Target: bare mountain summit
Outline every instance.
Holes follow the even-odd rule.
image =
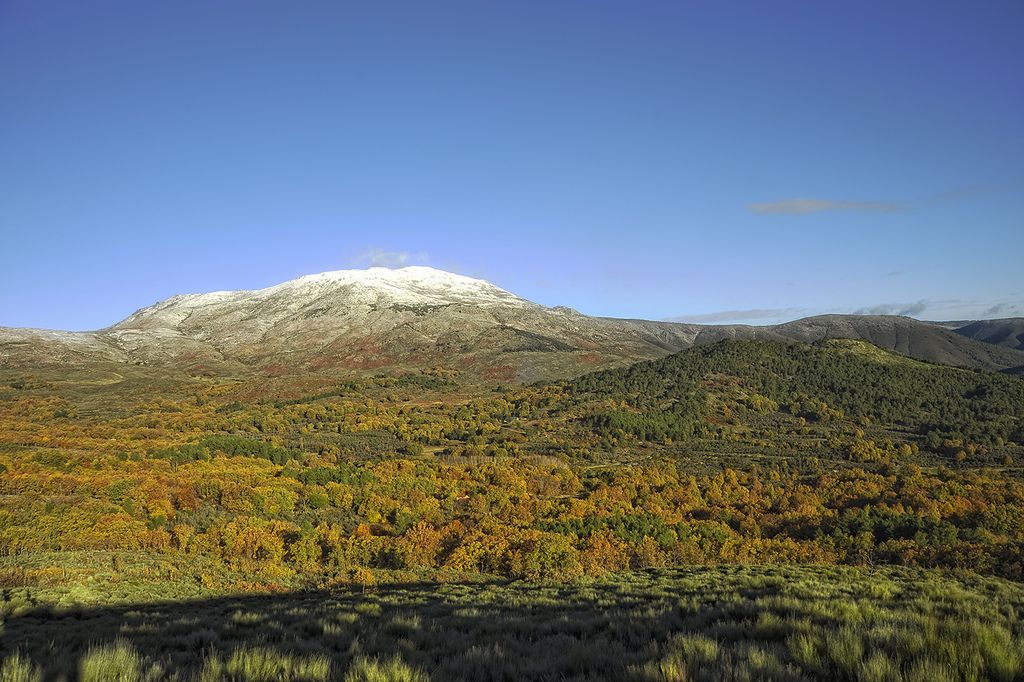
[[[486,381],[527,381],[563,378],[661,356],[690,347],[728,338],[811,342],[824,338],[858,338],[917,357],[946,363],[998,369],[1024,366],[1024,352],[971,340],[938,325],[905,318],[880,316],[822,316],[769,327],[738,325],[700,325],[590,317],[564,307],[548,308],[518,297],[487,282],[424,267],[395,269],[376,268],[309,275],[267,289],[176,296],[141,310],[113,326],[92,333],[0,328],[0,366],[13,370],[80,367],[97,363],[237,375],[257,373],[348,375],[385,370],[402,371],[440,366],[458,370]]]

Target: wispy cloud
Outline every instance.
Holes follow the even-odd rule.
[[[985,310],[982,314],[986,317],[1015,317],[1020,315],[1022,308],[1020,305],[1010,304],[1003,302],[994,305]]]
[[[930,307],[930,302],[926,300],[920,300],[914,303],[886,303],[862,308],[855,310],[853,314],[858,315],[888,315],[915,316],[920,314]]]
[[[1024,304],[1012,301],[1005,301],[996,303],[971,300],[948,299],[950,300],[921,300],[914,303],[887,303],[864,307],[854,311],[853,314],[885,315],[904,315],[919,319],[942,320],[954,320],[985,319],[1001,317],[1016,317],[1024,314]],[[835,310],[831,312],[844,314],[848,311]],[[921,315],[926,310],[928,314],[926,318]]]
[[[901,302],[880,303],[853,310],[849,308],[816,309],[798,308],[731,310],[663,318],[662,321],[695,324],[773,324],[821,314],[862,315],[895,315],[926,319],[958,320],[1015,317],[1024,315],[1024,304],[1014,302],[986,303],[976,301],[923,299],[915,302]],[[922,317],[927,310],[929,317]]]
[[[664,318],[663,321],[696,324],[708,324],[732,322],[737,322],[745,320],[793,319],[805,311],[799,308],[786,308],[784,309],[766,309],[732,310]]]
[[[398,268],[414,265],[425,265],[429,260],[429,255],[425,253],[411,253],[407,251],[392,251],[377,247],[370,247],[357,254],[350,262],[352,266]]]
[[[838,201],[804,198],[795,198],[775,202],[752,204],[745,208],[761,215],[781,213],[786,214],[806,214],[829,210],[859,210],[889,212],[898,212],[900,202],[886,201],[874,201],[870,202],[856,201]]]
[[[823,211],[869,211],[887,213],[907,212],[941,204],[953,199],[1006,190],[1016,185],[1003,185],[1001,186],[977,186],[962,188],[910,200],[854,201],[841,201],[807,198],[788,199],[772,202],[750,204],[746,208],[751,211],[762,215],[777,214],[808,214]]]

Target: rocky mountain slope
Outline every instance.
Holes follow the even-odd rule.
[[[394,269],[376,268],[311,275],[262,290],[222,292],[176,296],[143,309],[111,327],[91,333],[0,328],[0,367],[7,370],[81,367],[99,363],[117,367],[157,367],[197,374],[351,374],[409,370],[441,366],[489,381],[527,381],[562,378],[657,357],[726,338],[812,342],[824,338],[858,338],[912,356],[944,363],[1004,370],[1024,366],[1024,351],[974,340],[935,324],[893,316],[819,316],[775,326],[700,325],[590,317],[565,307],[549,308],[527,301],[489,283],[424,267]]]

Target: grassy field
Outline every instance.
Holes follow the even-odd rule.
[[[3,590],[2,680],[472,680],[922,680],[1024,680],[1024,585],[997,579],[916,569],[801,566],[718,566],[622,573],[564,584],[487,581],[475,583],[387,585],[369,591],[207,596],[199,599],[140,602],[140,586],[103,597],[113,602],[103,606],[61,605],[60,591],[13,587]]]

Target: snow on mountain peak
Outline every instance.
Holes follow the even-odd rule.
[[[362,270],[341,270],[308,275],[260,290],[244,290],[178,295],[138,311],[114,327],[120,328],[133,327],[145,321],[162,326],[175,326],[185,321],[227,315],[229,310],[255,310],[254,306],[260,306],[262,315],[272,318],[295,313],[321,300],[330,300],[349,309],[353,306],[385,303],[411,305],[437,305],[460,304],[484,306],[495,304],[522,306],[535,305],[485,281],[421,266],[411,266],[395,270],[379,267]]]
[[[475,279],[423,266],[410,266],[399,269],[377,267],[361,270],[339,270],[304,276],[255,293],[314,292],[348,285],[356,289],[372,290],[400,302],[424,302],[428,301],[447,302],[482,303],[523,301],[518,297],[483,280]]]

